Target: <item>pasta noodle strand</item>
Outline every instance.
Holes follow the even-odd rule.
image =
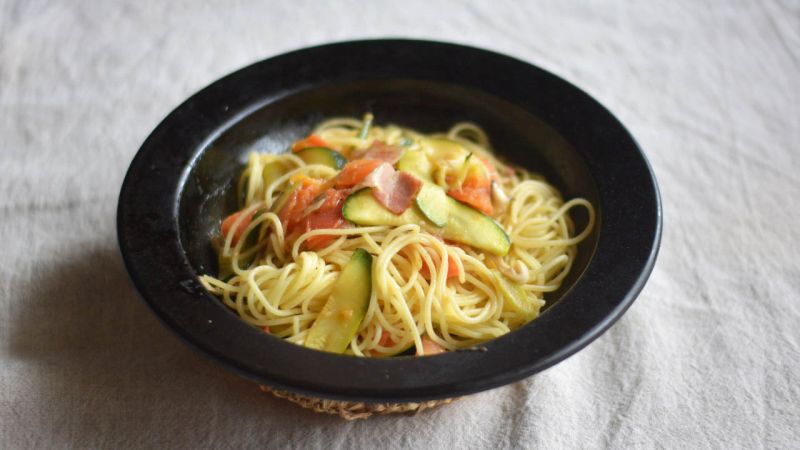
[[[499,284],[498,273],[522,287],[536,316],[544,304],[544,294],[559,289],[577,255],[576,245],[592,232],[595,220],[594,207],[582,197],[564,201],[558,191],[537,175],[507,165],[495,157],[485,132],[477,125],[465,122],[455,124],[447,133],[428,135],[394,125],[370,127],[365,137],[358,137],[363,121],[351,118],[334,118],[321,123],[313,132],[348,157],[354,151],[366,149],[375,140],[413,150],[425,150],[425,138],[446,138],[482,158],[497,170],[501,189],[508,193],[508,205],[492,217],[510,236],[511,249],[504,257],[489,255],[471,247],[448,244],[423,225],[353,227],[341,229],[315,229],[302,234],[286,249],[286,233],[276,212],[265,212],[252,220],[234,245],[231,232],[220,244],[220,252],[230,258],[233,274],[227,281],[208,275],[200,276],[201,283],[246,322],[301,346],[311,326],[319,315],[341,271],[356,249],[361,248],[375,256],[372,269],[373,289],[365,316],[346,353],[358,356],[394,355],[413,347],[422,352],[424,336],[447,350],[463,349],[505,334],[529,320],[505,299]],[[337,171],[324,166],[306,164],[294,154],[252,154],[236,188],[244,212],[232,226],[238,228],[246,214],[272,209],[292,179],[300,174],[330,179]],[[330,246],[315,252],[303,250],[303,245],[313,236],[335,236]],[[266,186],[262,174],[268,163],[280,162],[288,171]],[[569,212],[583,207],[588,214],[587,226],[576,235]],[[448,267],[454,263],[458,276],[448,278]],[[423,267],[429,273],[422,277]]]

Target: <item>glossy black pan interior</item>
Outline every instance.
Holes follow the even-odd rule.
[[[118,239],[129,273],[144,299],[167,326],[198,350],[255,381],[291,391],[329,398],[372,401],[413,401],[457,396],[502,385],[541,371],[581,349],[608,328],[632,303],[652,269],[660,240],[661,212],[656,182],[645,158],[630,134],[610,113],[588,95],[558,77],[519,60],[470,47],[422,41],[378,40],[340,43],[301,50],[259,62],[211,84],[174,110],[149,136],[132,163],[121,191],[118,212]],[[476,349],[423,358],[362,359],[314,351],[281,341],[247,325],[201,288],[196,276],[217,271],[209,241],[224,215],[234,210],[233,180],[240,174],[248,151],[283,151],[290,142],[307,134],[314,123],[333,115],[359,116],[371,111],[380,123],[392,122],[426,131],[442,131],[457,121],[472,120],[486,129],[494,146],[507,160],[544,174],[566,197],[583,196],[597,207],[598,219],[593,235],[580,245],[578,258],[562,289],[547,297],[547,310],[534,322]],[[586,222],[586,212],[575,208],[573,217],[579,230]]]

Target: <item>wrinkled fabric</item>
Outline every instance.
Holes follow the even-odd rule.
[[[0,448],[560,448],[797,448],[800,443],[800,174],[800,3],[793,1],[558,2],[444,1],[240,2],[136,1],[104,2],[0,0],[0,427]],[[595,96],[629,128],[649,157],[660,184],[664,207],[664,238],[656,267],[640,297],[620,321],[586,349],[543,373],[415,416],[380,417],[355,423],[313,413],[259,392],[255,386],[190,350],[160,323],[135,294],[119,256],[115,236],[116,201],[125,171],[142,141],[169,110],[213,80],[262,58],[305,46],[339,40],[399,36],[454,41],[500,51],[551,70]]]

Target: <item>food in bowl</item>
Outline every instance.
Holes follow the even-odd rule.
[[[582,197],[564,201],[559,191],[536,174],[498,159],[485,132],[476,124],[464,122],[453,125],[446,133],[426,134],[396,125],[377,126],[369,113],[362,119],[334,117],[319,124],[309,136],[293,143],[285,154],[251,153],[237,184],[238,209],[223,220],[215,243],[219,266],[218,276],[201,275],[200,282],[246,322],[280,338],[314,349],[363,357],[384,357],[406,354],[427,355],[468,348],[510,332],[536,318],[545,302],[544,294],[557,290],[573,265],[579,243],[593,231],[595,213],[592,204]],[[577,234],[568,212],[577,206],[588,210],[588,224]]]

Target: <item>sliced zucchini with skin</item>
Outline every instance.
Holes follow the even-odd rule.
[[[510,241],[506,233],[493,219],[481,212],[448,196],[442,188],[432,183],[425,183],[415,199],[415,204],[420,211],[430,222],[439,227],[445,228],[442,233],[445,238],[470,245],[502,256],[506,254],[510,246]]]
[[[262,177],[264,188],[265,189],[271,185],[275,181],[289,171],[287,164],[281,161],[273,161],[266,164],[265,165],[262,171]]]
[[[337,170],[342,169],[347,162],[346,158],[340,153],[327,147],[310,147],[299,151],[295,154],[302,159],[307,164],[318,164],[327,166]]]
[[[430,207],[441,208],[447,212],[447,221],[438,231],[441,237],[477,248],[496,255],[502,256],[508,253],[510,246],[510,241],[504,230],[490,217],[445,195],[443,204],[438,203]],[[400,215],[396,215],[381,205],[372,195],[368,187],[350,195],[346,200],[342,211],[344,218],[358,225],[369,226],[381,225],[398,226],[411,223],[421,225],[429,222],[418,207],[409,208]],[[432,188],[441,189],[431,184]]]
[[[357,249],[343,269],[335,283],[331,295],[317,318],[310,328],[305,340],[305,347],[335,353],[343,353],[356,335],[368,308],[372,289],[372,257],[365,249]]]
[[[446,195],[448,206],[448,221],[443,230],[442,237],[458,242],[463,243],[499,256],[507,255],[511,245],[509,237],[500,225],[487,215]]]
[[[449,212],[447,205],[447,195],[444,190],[430,183],[424,183],[415,200],[416,205],[425,217],[438,227],[443,227],[447,224]]]
[[[344,218],[358,225],[373,226],[380,225],[399,226],[411,223],[421,225],[425,223],[426,219],[414,208],[408,208],[402,214],[397,215],[388,210],[375,199],[371,192],[371,188],[364,188],[348,196],[342,208],[342,214]]]
[[[401,157],[397,164],[397,169],[401,171],[405,171],[427,182],[432,182],[431,174],[432,172],[432,166],[425,152],[418,150],[408,150]]]
[[[543,300],[536,298],[531,298],[521,285],[510,280],[504,275],[496,270],[491,270],[494,274],[507,305],[514,311],[521,315],[523,319],[523,324],[538,317],[541,308],[544,304]]]

